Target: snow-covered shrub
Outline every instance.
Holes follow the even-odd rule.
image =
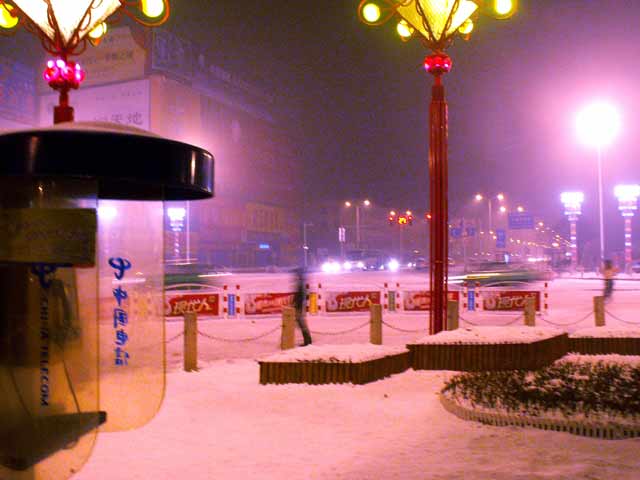
[[[456,375],[449,380],[442,389],[442,393],[455,401],[486,409],[498,409],[513,413],[539,415],[543,412],[560,412],[567,417],[578,413],[587,417],[591,414],[603,413],[626,416],[640,416],[640,362],[626,362],[622,356],[609,356],[568,355],[550,366],[536,371],[469,372]]]

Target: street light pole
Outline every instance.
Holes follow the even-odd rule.
[[[473,29],[472,17],[479,9],[497,18],[507,18],[514,13],[516,1],[510,0],[502,0],[498,2],[479,2],[455,0],[451,1],[431,0],[361,0],[358,11],[362,21],[370,25],[380,25],[397,15],[400,19],[395,30],[405,41],[417,32],[433,54],[426,57],[424,64],[426,70],[434,76],[431,101],[429,109],[429,157],[431,230],[430,236],[430,311],[429,334],[436,334],[444,329],[444,317],[447,299],[448,239],[448,221],[447,186],[448,172],[447,161],[448,121],[447,116],[448,112],[441,76],[451,70],[451,60],[444,52],[457,32],[468,37]]]
[[[601,147],[598,143],[597,150],[597,156],[598,178],[598,192],[599,214],[599,230],[600,254],[599,263],[601,266],[604,259],[604,236],[603,213],[603,192],[602,169]]]
[[[431,102],[429,110],[429,167],[430,189],[430,210],[432,217],[431,227],[430,258],[430,288],[431,292],[430,307],[431,320],[430,325],[430,334],[438,333],[444,329],[444,314],[446,306],[448,271],[448,168],[447,164],[448,144],[448,108],[441,76],[451,70],[451,60],[446,54],[432,54],[425,59],[425,67],[434,77]]]
[[[358,250],[360,247],[360,205],[356,203],[356,249]]]
[[[309,248],[307,242],[307,227],[312,227],[314,223],[303,222],[303,253],[304,257],[303,259],[305,270],[308,266],[308,252]]]

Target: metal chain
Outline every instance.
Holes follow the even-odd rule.
[[[591,316],[594,312],[590,311],[582,318],[578,320],[573,322],[563,323],[552,322],[548,319],[544,319],[543,321],[551,325],[561,327],[574,325],[578,324],[582,322]]]
[[[179,338],[184,334],[183,330],[176,335],[165,341],[166,344],[170,343]]]
[[[518,322],[523,319],[524,319],[524,314],[521,315],[517,317],[516,317],[511,321],[504,324],[498,325],[499,326],[507,326],[512,325]],[[472,322],[459,315],[459,319],[464,322],[470,325],[475,326],[482,326],[481,324]]]
[[[605,313],[615,319],[623,323],[631,325],[640,325],[640,322],[632,322],[624,320],[605,309]]]
[[[238,343],[254,341],[260,339],[269,335],[275,332],[281,328],[281,325],[278,325],[272,329],[257,336],[253,337],[249,337],[236,339],[232,339],[217,337],[198,330],[197,333],[202,336],[210,339],[219,341],[232,343],[236,342]]]
[[[382,324],[394,330],[395,330],[406,333],[418,333],[426,331],[427,329],[425,328],[417,330],[401,329],[403,328],[396,327],[390,324],[383,320],[382,319]]]
[[[322,332],[310,330],[310,333],[316,335],[338,335],[348,333],[350,333],[364,327],[370,323],[370,321],[368,320],[362,324],[347,330],[334,332]]]

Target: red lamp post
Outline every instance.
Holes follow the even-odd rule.
[[[467,37],[473,29],[472,17],[482,10],[498,18],[508,18],[515,10],[516,0],[453,0],[446,2],[435,0],[377,0],[361,0],[358,10],[361,20],[368,25],[381,25],[396,15],[401,17],[396,30],[403,40],[408,40],[416,30],[425,44],[433,53],[425,58],[424,65],[426,70],[434,76],[429,114],[429,144],[430,210],[432,216],[430,228],[430,316],[429,333],[435,334],[443,330],[445,325],[448,271],[448,118],[442,75],[450,71],[452,64],[450,57],[444,53],[457,31]]]
[[[74,117],[73,110],[69,103],[69,92],[73,89],[77,89],[86,75],[79,64],[68,58],[83,52],[88,42],[96,46],[107,32],[107,22],[117,21],[119,16],[125,15],[146,26],[155,26],[164,23],[169,15],[169,0],[68,0],[64,1],[46,0],[0,0],[0,33],[11,32],[21,25],[39,37],[45,50],[57,58],[48,61],[43,76],[50,86],[59,93],[59,105],[54,107],[54,123],[73,121]]]

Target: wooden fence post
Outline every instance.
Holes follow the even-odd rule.
[[[379,304],[370,304],[370,343],[377,345],[382,345],[382,306]]]
[[[524,316],[524,324],[527,326],[535,326],[535,321],[536,309],[535,298],[529,297],[525,297]]]
[[[184,316],[184,370],[188,372],[191,371],[197,371],[197,315],[194,311],[190,313],[185,313]]]
[[[282,319],[281,342],[281,350],[292,349],[295,345],[295,316],[296,312],[294,307],[284,307],[282,311]]]
[[[601,326],[605,326],[604,298],[603,296],[593,296],[593,302],[595,321],[595,326],[597,327]]]
[[[455,330],[459,328],[459,302],[450,300],[447,303],[447,321],[446,330]]]

